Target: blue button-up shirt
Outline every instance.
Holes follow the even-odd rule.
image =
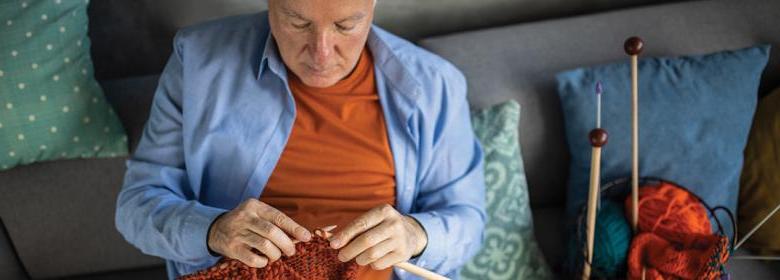
[[[269,29],[267,13],[226,18],[182,29],[176,35],[172,54],[161,76],[154,98],[150,116],[137,149],[128,162],[124,184],[118,197],[115,225],[125,239],[146,253],[166,259],[169,278],[192,273],[215,264],[218,258],[209,254],[206,240],[209,226],[216,217],[247,199],[259,197],[285,146],[296,117],[294,100],[288,86],[288,73],[279,55]],[[486,218],[484,209],[485,193],[482,150],[472,130],[464,76],[447,61],[375,26],[370,31],[367,43],[374,57],[377,90],[387,125],[389,141],[395,164],[396,206],[399,212],[413,216],[428,234],[428,243],[423,253],[409,262],[455,278],[457,271],[480,247]],[[396,268],[393,278],[410,278],[409,273]]]

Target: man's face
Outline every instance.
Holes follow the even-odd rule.
[[[285,65],[308,86],[317,87],[327,87],[333,85],[351,73],[356,64],[365,45],[372,21],[374,8],[374,0],[269,0],[268,5],[271,30]]]

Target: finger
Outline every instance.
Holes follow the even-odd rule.
[[[258,214],[262,218],[264,218],[294,237],[295,239],[306,242],[310,241],[311,237],[311,233],[305,228],[297,223],[282,212],[270,206],[266,206],[261,209]]]
[[[345,245],[358,235],[370,229],[380,223],[384,220],[384,214],[382,213],[381,206],[370,210],[366,213],[360,216],[354,220],[348,225],[331,237],[330,242],[331,248],[338,249]]]
[[[338,255],[339,259],[343,262],[349,261],[370,248],[390,238],[393,232],[387,224],[383,223],[361,234],[341,249]]]
[[[265,267],[268,263],[268,258],[258,255],[251,251],[251,250],[248,246],[240,249],[235,253],[237,254],[235,258],[248,266],[252,267],[259,268]]]
[[[367,265],[372,263],[383,257],[392,251],[397,246],[394,241],[390,239],[386,239],[378,244],[364,251],[355,258],[356,262],[360,265]]]
[[[252,233],[242,238],[242,241],[247,245],[251,247],[256,249],[264,255],[270,262],[274,262],[280,258],[282,253],[271,241],[256,234]]]
[[[294,255],[295,251],[295,246],[291,238],[275,225],[268,221],[258,218],[253,220],[248,226],[250,231],[254,234],[258,235],[266,239],[271,241],[274,245],[285,253],[285,255],[290,256]]]
[[[393,251],[383,257],[372,263],[371,262],[371,267],[376,270],[382,270],[401,262],[408,260],[404,258],[402,254]]]

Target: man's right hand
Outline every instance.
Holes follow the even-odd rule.
[[[250,198],[234,209],[222,215],[213,222],[208,234],[208,245],[209,249],[226,257],[236,259],[251,267],[261,268],[279,259],[282,253],[291,257],[295,252],[295,246],[290,236],[300,241],[306,242],[311,239],[311,233],[280,211],[254,198]],[[263,255],[258,255],[250,249],[257,249]]]

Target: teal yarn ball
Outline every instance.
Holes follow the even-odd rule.
[[[594,240],[594,255],[592,267],[595,275],[609,278],[625,277],[627,256],[632,238],[632,231],[628,221],[624,215],[624,210],[621,205],[610,200],[604,199],[601,203],[601,208],[598,213],[595,227]]]

